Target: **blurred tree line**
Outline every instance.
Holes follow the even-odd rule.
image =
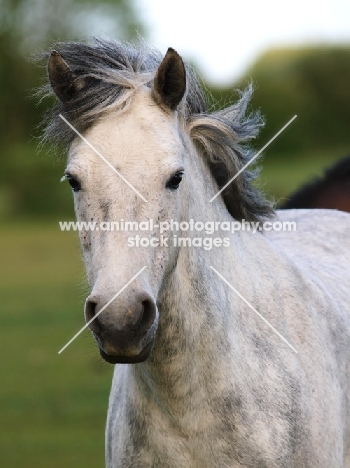
[[[94,34],[94,25],[99,24],[105,33],[122,37],[127,40],[134,39],[140,29],[133,6],[133,2],[126,0],[106,0],[98,3],[92,0],[62,0],[55,2],[48,2],[44,0],[0,0],[0,79],[1,93],[0,97],[1,115],[1,131],[2,141],[5,145],[24,138],[29,134],[38,123],[41,109],[35,109],[36,103],[29,99],[30,90],[38,86],[45,72],[28,62],[28,58],[38,49],[47,49],[54,40],[76,39]],[[47,106],[46,102],[43,107]]]
[[[289,129],[274,141],[269,151],[269,157],[286,157],[291,154],[295,155],[321,152],[333,152],[336,159],[346,155],[341,153],[350,151],[350,46],[321,46],[317,47],[284,48],[270,50],[261,56],[236,86],[244,88],[251,80],[256,87],[252,101],[252,109],[260,109],[266,120],[266,124],[257,143],[259,147],[267,142],[295,113],[298,117]],[[232,96],[232,89],[221,89],[211,88],[211,93],[218,103],[227,102]]]
[[[65,216],[72,213],[71,195],[67,187],[60,187],[58,183],[64,168],[64,161],[47,156],[47,148],[38,154],[36,150],[40,133],[37,127],[50,102],[37,103],[29,94],[40,85],[46,74],[46,66],[39,67],[29,62],[28,57],[38,49],[47,49],[54,40],[77,39],[100,33],[126,40],[135,39],[138,34],[144,36],[145,32],[131,0],[107,0],[97,3],[92,0],[61,0],[57,3],[44,0],[0,0],[0,139],[2,146],[2,164],[0,172],[0,217],[24,215],[46,215]],[[296,113],[298,118],[287,131],[278,138],[269,149],[269,159],[277,156],[281,158],[288,154],[303,155],[308,151],[314,154],[322,150],[334,153],[334,159],[343,156],[350,146],[350,139],[348,127],[350,108],[350,46],[271,50],[262,56],[239,82],[224,90],[208,85],[208,90],[219,108],[225,106],[238,97],[233,91],[236,87],[242,88],[252,80],[256,88],[251,108],[260,110],[266,118],[266,125],[255,148],[261,147]]]
[[[46,64],[41,67],[31,62],[30,58],[36,51],[48,49],[53,41],[81,39],[96,34],[102,34],[130,40],[145,33],[138,19],[133,0],[105,0],[98,2],[91,0],[62,0],[49,2],[45,0],[0,0],[0,138],[2,154],[0,176],[0,217],[17,215],[34,214],[67,213],[69,191],[59,189],[58,182],[63,172],[64,162],[49,158],[42,151],[39,155],[36,149],[40,132],[38,127],[45,111],[51,103],[47,101],[39,103],[31,95],[34,89],[41,85],[46,74]]]

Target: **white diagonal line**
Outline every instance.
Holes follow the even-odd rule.
[[[79,131],[75,129],[75,127],[61,114],[59,114],[59,116],[77,135],[96,153],[114,172],[133,190],[143,201],[147,202],[147,201],[143,196],[143,195],[139,193],[127,179],[101,154],[85,137],[83,137]]]
[[[261,148],[259,152],[244,165],[227,183],[218,191],[214,197],[209,200],[209,202],[211,202],[217,198],[227,187],[229,185],[257,158],[272,142],[274,140],[293,122],[297,116],[296,114],[292,119],[289,120],[287,124],[276,133],[275,136],[268,141],[263,148]]]
[[[296,353],[298,354],[298,352],[281,334],[269,323],[267,319],[260,314],[240,293],[213,267],[211,265],[210,267],[227,285],[245,302],[250,308],[252,310],[277,334],[280,338],[282,340]]]
[[[133,281],[148,267],[146,266],[145,266],[122,287],[102,308],[92,319],[88,321],[82,329],[75,335],[73,337],[57,354],[61,354],[78,336],[88,327],[90,323],[94,320],[116,299],[130,284]]]

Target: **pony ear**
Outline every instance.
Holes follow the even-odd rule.
[[[154,87],[152,93],[154,99],[161,107],[162,105],[174,111],[180,102],[184,95],[186,90],[186,73],[183,61],[179,54],[173,48],[168,48],[168,50],[156,73],[154,81]]]
[[[48,73],[50,82],[54,92],[59,99],[59,100],[63,102],[69,100],[77,90],[78,91],[82,86],[80,82],[80,87],[76,79],[77,77],[72,71],[68,65],[62,57],[57,51],[53,50],[51,53],[48,63]]]

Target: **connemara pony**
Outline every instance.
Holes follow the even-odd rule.
[[[304,208],[316,208],[335,209],[350,212],[350,155],[336,162],[333,166],[326,168],[322,177],[316,178],[303,186],[288,197],[288,199],[281,207],[281,209]]]
[[[106,434],[106,463],[108,468],[240,468],[350,468],[349,370],[350,354],[350,216],[342,212],[297,210],[276,214],[252,182],[255,174],[246,168],[217,196],[218,191],[253,157],[247,145],[262,124],[258,115],[246,113],[251,90],[241,93],[236,105],[210,114],[202,91],[192,71],[172,48],[162,58],[159,53],[143,45],[137,46],[95,39],[90,44],[58,43],[48,56],[49,87],[58,98],[47,123],[45,139],[65,143],[70,147],[65,177],[72,187],[77,220],[95,222],[101,228],[81,230],[80,236],[91,292],[85,304],[85,316],[104,360],[116,365],[110,397]],[[297,222],[296,232],[247,228],[247,223],[267,222],[280,224],[286,220]],[[137,234],[120,228],[125,221],[140,223]],[[119,223],[115,229],[105,229],[112,222]],[[243,229],[228,230],[233,222]]]

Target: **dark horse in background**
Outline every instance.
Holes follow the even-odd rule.
[[[313,208],[336,209],[350,213],[350,154],[333,165],[325,169],[323,176],[316,178],[302,186],[301,188],[294,192],[280,208],[282,209],[303,208]]]

